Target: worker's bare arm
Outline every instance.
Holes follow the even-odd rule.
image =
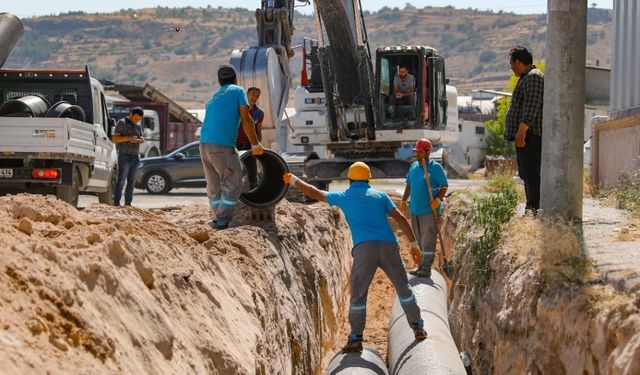
[[[134,136],[122,136],[120,133],[114,132],[112,136],[112,141],[117,144],[118,143],[126,143],[124,142],[134,143]]]
[[[440,187],[437,197],[442,201],[445,197],[448,189],[448,186],[446,185]]]
[[[322,190],[318,189],[314,186],[305,182],[297,178],[293,180],[293,185],[299,189],[302,193],[311,198],[320,202],[327,203],[325,196],[326,192]]]
[[[258,138],[252,117],[250,115],[248,106],[243,105],[239,107],[242,129],[249,139],[252,145],[256,145],[259,143]]]
[[[409,199],[410,195],[410,193],[411,189],[410,184],[406,184],[405,187],[404,193],[403,194],[402,201],[407,201]]]

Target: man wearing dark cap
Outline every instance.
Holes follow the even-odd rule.
[[[242,171],[240,159],[235,147],[240,125],[248,138],[251,145],[251,149],[254,156],[262,155],[264,151],[258,140],[254,123],[249,113],[249,104],[245,90],[237,84],[236,70],[230,64],[223,64],[218,71],[218,79],[220,87],[213,95],[207,104],[205,116],[201,130],[200,145],[200,152],[207,183],[207,192],[212,216],[211,227],[215,229],[226,229],[233,216],[233,212],[239,198],[242,178]]]
[[[114,195],[114,205],[119,207],[122,193],[126,179],[127,186],[125,192],[125,205],[130,206],[132,202],[135,176],[138,167],[139,159],[139,145],[144,142],[142,135],[142,130],[139,124],[144,115],[143,109],[139,107],[131,108],[130,115],[118,121],[113,134],[112,140],[116,145],[118,153],[118,175]]]

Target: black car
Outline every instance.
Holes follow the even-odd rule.
[[[185,187],[186,188],[197,188],[206,187],[206,182],[199,149],[199,142],[196,141],[186,145],[164,156],[141,159],[136,177],[135,187],[139,189],[145,189],[152,194],[164,194],[175,188]]]

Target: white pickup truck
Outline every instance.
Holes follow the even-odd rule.
[[[0,194],[24,192],[44,194],[54,194],[59,198],[76,206],[79,193],[96,194],[101,203],[112,204],[117,172],[117,155],[115,146],[109,138],[113,123],[108,114],[102,85],[90,76],[87,68],[82,70],[0,70]]]

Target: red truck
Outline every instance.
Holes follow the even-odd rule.
[[[142,157],[153,157],[162,155],[170,152],[186,144],[196,140],[195,133],[200,124],[193,121],[178,121],[169,114],[169,104],[165,102],[158,103],[154,102],[122,102],[114,102],[112,107],[109,111],[111,118],[118,120],[128,115],[131,108],[140,107],[144,110],[144,116],[141,124],[143,131],[143,136],[146,142],[141,145],[140,152]]]
[[[117,120],[128,115],[130,108],[139,106],[145,111],[142,124],[143,130],[143,136],[147,142],[141,146],[142,157],[152,157],[161,155],[171,152],[184,145],[197,140],[196,131],[201,125],[200,120],[170,98],[148,83],[144,87],[132,85],[124,85],[107,82],[107,87],[130,101],[114,101],[109,111],[112,117]]]

